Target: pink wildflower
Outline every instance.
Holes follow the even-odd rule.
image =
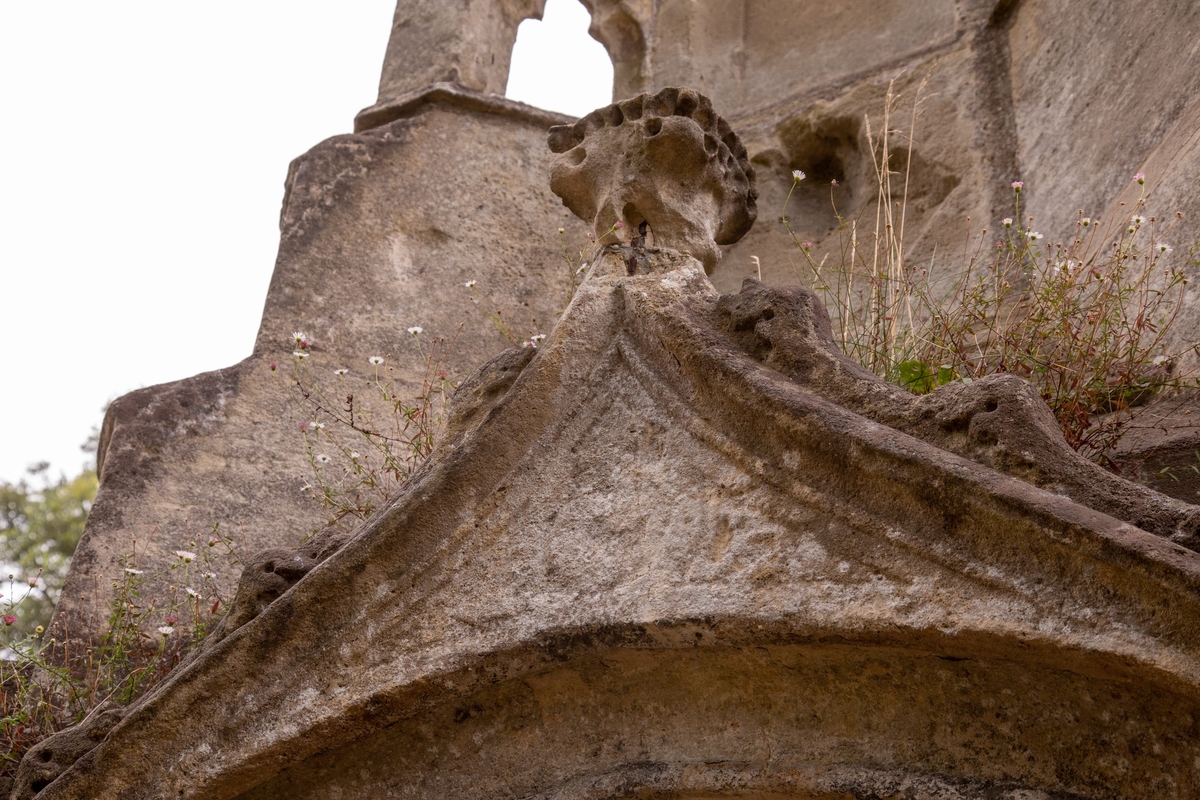
[[[1010,185],[1015,191],[1019,193],[1023,187],[1023,181],[1015,181]]]
[[[17,620],[16,616],[12,614],[7,614],[2,617],[5,626],[10,626],[14,624]]]
[[[1144,172],[1139,172],[1135,174],[1134,179],[1139,185],[1144,185],[1145,181],[1145,176]]]

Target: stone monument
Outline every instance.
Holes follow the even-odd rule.
[[[1039,397],[1005,375],[914,397],[874,377],[838,352],[821,302],[792,280],[768,221],[800,168],[853,209],[872,197],[865,112],[892,91],[925,92],[929,137],[905,144],[921,175],[911,192],[914,253],[953,220],[1001,217],[1011,179],[1027,179],[1032,213],[1058,226],[1051,187],[1108,215],[1122,213],[1126,173],[1144,168],[1164,204],[1181,209],[1169,235],[1195,234],[1198,51],[1183,47],[1200,11],[1182,0],[1150,0],[1133,29],[1114,13],[1072,13],[1044,0],[814,4],[764,0],[588,0],[595,34],[614,57],[617,102],[576,122],[498,98],[516,25],[541,4],[487,0],[450,5],[400,0],[378,103],[358,116],[356,133],[323,143],[293,164],[283,205],[281,249],[254,357],[229,369],[121,398],[109,413],[100,447],[102,488],[61,609],[69,623],[87,630],[125,537],[137,536],[152,561],[183,545],[202,513],[221,516],[249,547],[229,613],[163,684],[127,708],[102,707],[80,727],[40,743],[23,761],[13,798],[679,798],[1179,799],[1200,796],[1200,508],[1098,469],[1065,446]],[[406,324],[446,328],[452,287],[490,281],[503,302],[549,321],[562,290],[557,228],[596,238],[570,305],[540,347],[510,348],[484,321],[465,333],[447,430],[426,462],[389,503],[361,527],[320,532],[294,488],[302,460],[274,425],[282,411],[265,364],[299,324],[329,353],[401,352]],[[802,190],[792,223],[818,241],[832,233],[824,207]],[[1129,463],[1182,454],[1194,441],[1185,427],[1145,442]],[[1151,125],[1134,132],[1109,124],[1114,104]],[[1091,106],[1087,87],[1113,79],[1117,99]],[[759,256],[763,279],[750,278],[749,253]]]

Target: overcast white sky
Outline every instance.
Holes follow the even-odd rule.
[[[109,400],[131,390],[234,364],[251,350],[275,256],[283,185],[289,161],[325,138],[350,131],[355,113],[374,102],[395,0],[111,0],[0,1],[0,285],[0,480],[17,480],[32,462],[51,461],[53,471],[75,474],[88,459],[79,451]],[[544,22],[524,22],[515,52],[508,96],[540,106],[579,115],[610,102],[612,70],[604,49],[585,34],[589,16],[577,0],[549,0]]]

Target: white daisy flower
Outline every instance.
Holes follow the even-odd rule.
[[[160,634],[165,637],[170,636],[174,631],[174,626],[162,626],[157,629]]]
[[[190,551],[178,550],[174,552],[177,557],[186,563],[189,563],[196,558],[196,554]]]
[[[414,326],[407,328],[407,333],[414,335],[418,335],[423,332],[423,328],[419,326]]]
[[[378,366],[382,365],[384,362],[384,358],[377,356],[371,356],[368,360],[371,365]]]
[[[322,453],[315,456],[315,459],[318,464],[326,464],[330,463],[331,459],[328,455]]]

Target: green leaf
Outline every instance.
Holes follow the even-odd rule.
[[[918,359],[909,359],[898,364],[896,369],[897,377],[897,383],[916,394],[925,394],[937,387],[936,376],[928,364]]]

